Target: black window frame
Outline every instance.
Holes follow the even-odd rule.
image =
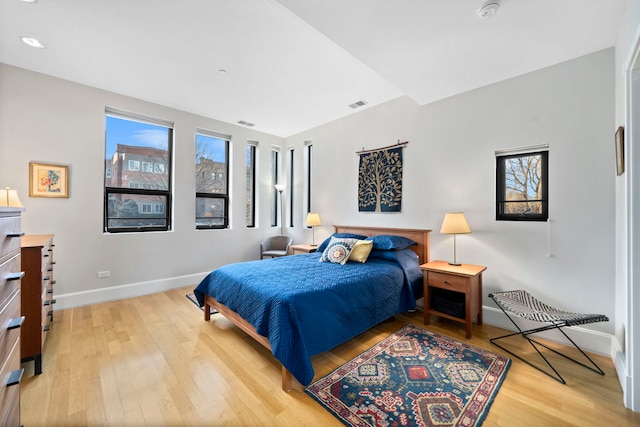
[[[313,145],[310,141],[306,145],[306,154],[307,152],[306,161],[306,204],[307,214],[312,211],[312,181],[313,149]],[[311,228],[310,226],[306,228]],[[306,219],[306,213],[305,216]]]
[[[247,152],[245,154],[251,158],[251,165],[247,164],[247,159],[245,159],[245,166],[247,169],[246,196],[250,196],[250,201],[247,205],[246,218],[246,227],[251,228],[256,228],[256,185],[257,181],[256,177],[257,167],[256,165],[257,161],[257,142],[248,142],[246,148]]]
[[[274,209],[272,210],[271,227],[281,227],[281,211],[282,207],[280,201],[280,192],[274,186],[280,184],[280,166],[281,154],[280,149],[272,148],[271,153],[271,164],[272,186],[272,191],[273,197],[272,201]]]
[[[548,186],[549,182],[548,178],[549,174],[548,172],[549,154],[548,149],[496,155],[496,220],[503,221],[547,221],[549,217],[549,201]],[[537,156],[540,155],[541,167],[541,199],[528,199],[525,201],[541,203],[541,212],[529,214],[527,213],[506,213],[506,205],[510,203],[521,203],[524,201],[506,201],[507,188],[506,175],[506,160],[511,159],[525,157]]]
[[[113,187],[106,185],[106,179],[112,177],[112,171],[105,163],[105,172],[103,176],[104,197],[103,204],[103,232],[108,233],[122,233],[167,231],[171,230],[172,220],[172,172],[174,136],[173,122],[170,122],[137,114],[113,109],[106,107],[105,112],[105,148],[107,143],[107,132],[106,119],[108,116],[122,120],[132,121],[149,124],[166,128],[168,132],[167,139],[167,170],[165,174],[167,175],[167,190],[142,188]],[[138,195],[165,198],[165,204],[166,208],[162,217],[155,218],[164,220],[164,225],[147,225],[120,227],[109,226],[110,217],[109,214],[109,208],[111,197],[118,198],[124,195]],[[149,219],[148,215],[145,217],[130,217],[127,219]],[[110,170],[109,177],[107,177],[107,168]]]
[[[289,227],[294,227],[294,195],[292,190],[290,190],[288,195]],[[294,148],[290,148],[288,151],[289,164],[288,167],[288,174],[289,182],[292,183],[294,175]]]
[[[225,168],[224,172],[225,186],[225,193],[221,193],[201,192],[195,191],[196,215],[197,213],[197,209],[198,199],[213,199],[222,200],[224,204],[223,213],[222,224],[206,224],[198,223],[198,219],[202,217],[195,217],[195,226],[196,230],[204,230],[227,229],[229,228],[229,207],[230,199],[229,195],[230,181],[230,177],[229,173],[230,167],[230,159],[229,157],[231,141],[231,136],[222,134],[216,132],[203,129],[196,129],[196,139],[198,134],[210,138],[216,138],[225,141]]]

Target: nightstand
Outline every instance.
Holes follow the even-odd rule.
[[[486,270],[486,266],[481,266],[465,264],[454,266],[445,261],[434,261],[419,266],[423,270],[424,298],[424,324],[428,325],[432,314],[464,323],[466,327],[466,338],[472,338],[471,324],[474,319],[478,324],[482,324],[482,272]]]
[[[296,244],[290,246],[290,253],[293,255],[302,254],[306,254],[314,252],[316,252],[318,245],[302,244]]]

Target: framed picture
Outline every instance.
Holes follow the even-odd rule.
[[[616,162],[616,170],[618,177],[624,173],[624,126],[619,126],[615,134],[615,140]]]
[[[68,166],[29,162],[29,197],[35,197],[64,198],[68,198]]]

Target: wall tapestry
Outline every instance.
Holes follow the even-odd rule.
[[[409,142],[399,142],[394,145],[378,149],[356,152],[359,156],[358,199],[359,212],[400,212],[402,195],[402,172],[403,166],[402,149]]]

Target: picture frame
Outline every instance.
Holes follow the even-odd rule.
[[[615,134],[615,141],[616,163],[616,171],[618,177],[623,174],[625,170],[624,159],[624,126],[619,126]]]
[[[29,197],[59,198],[68,198],[68,166],[62,165],[29,162]]]

